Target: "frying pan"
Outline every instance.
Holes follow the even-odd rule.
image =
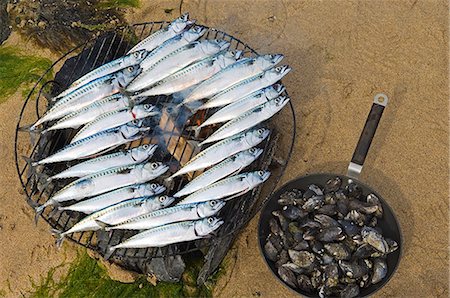
[[[259,222],[258,232],[260,251],[266,263],[278,280],[295,292],[308,297],[319,297],[317,293],[307,292],[299,289],[293,288],[286,284],[278,277],[275,263],[267,258],[264,253],[264,246],[267,238],[270,232],[269,221],[272,217],[272,211],[281,209],[278,201],[280,195],[295,188],[305,190],[311,184],[315,184],[323,187],[329,179],[336,177],[342,178],[342,188],[351,182],[358,184],[361,188],[364,196],[373,193],[380,199],[383,209],[383,217],[378,220],[377,226],[381,228],[383,232],[383,236],[395,240],[399,246],[396,251],[387,255],[387,259],[388,271],[386,277],[380,282],[366,288],[360,289],[360,296],[369,296],[384,286],[392,276],[398,267],[401,255],[402,247],[402,236],[399,224],[394,213],[382,196],[374,190],[359,180],[360,173],[383,112],[388,102],[388,97],[382,93],[375,95],[372,107],[369,114],[347,171],[347,175],[328,173],[320,173],[303,176],[295,179],[282,186],[267,202],[262,210]]]

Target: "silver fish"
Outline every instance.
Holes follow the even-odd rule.
[[[190,172],[202,169],[213,165],[236,153],[246,150],[259,144],[270,134],[270,130],[263,128],[251,130],[246,132],[221,141],[200,152],[187,163],[178,171],[172,175],[169,179],[171,179],[177,176]]]
[[[235,118],[239,116],[257,106],[277,97],[285,90],[284,86],[280,84],[276,84],[257,91],[233,103],[226,106],[215,113],[211,116],[197,128],[198,130],[206,126],[213,124],[224,122]]]
[[[101,229],[101,226],[97,224],[96,220],[99,219],[112,223],[112,224],[121,222],[134,217],[163,208],[171,204],[174,200],[174,198],[163,196],[153,197],[145,197],[128,200],[108,207],[92,214],[84,218],[67,231],[63,232],[56,230],[52,230],[57,236],[57,245],[59,246],[62,242],[65,236],[72,233],[86,231],[95,231]]]
[[[157,145],[145,144],[144,145],[130,149],[126,151],[121,151],[107,155],[97,157],[75,165],[49,178],[48,181],[67,178],[80,177],[96,173],[109,168],[137,164],[142,162],[150,158],[156,150]]]
[[[187,195],[203,188],[221,179],[231,175],[239,173],[243,169],[257,159],[263,151],[262,149],[258,148],[250,148],[250,149],[242,151],[226,159],[203,173],[199,176],[194,179],[186,185],[179,191],[173,197],[179,197]]]
[[[171,22],[168,26],[157,31],[153,33],[140,42],[127,52],[129,53],[134,52],[142,49],[146,49],[147,51],[151,51],[160,45],[167,40],[183,32],[189,26],[196,22],[193,20],[188,20],[189,16],[187,13],[182,15],[178,18]]]
[[[213,57],[209,57],[200,61],[190,65],[179,71],[165,78],[147,90],[140,94],[144,96],[150,96],[164,94],[170,94],[182,91],[203,81],[222,69],[233,63],[239,58],[242,53],[240,50],[236,52],[225,52]]]
[[[137,105],[131,108],[126,108],[119,110],[110,112],[103,114],[99,117],[93,121],[87,124],[72,138],[71,143],[73,143],[102,131],[103,131],[122,125],[131,121],[148,117],[158,115],[159,112],[154,105],[148,104],[141,105]]]
[[[67,145],[55,153],[39,161],[31,163],[33,166],[64,161],[69,161],[79,159],[87,158],[100,153],[104,153],[113,149],[123,144],[137,140],[143,137],[146,131],[151,129],[148,127],[142,127],[142,120],[136,120],[118,127],[105,131],[96,134],[71,144]]]
[[[74,91],[83,85],[89,82],[127,67],[139,64],[146,58],[149,52],[144,49],[131,53],[107,63],[91,71],[75,81],[64,91],[55,97],[55,101],[56,100]]]
[[[167,55],[180,48],[198,39],[207,31],[206,28],[199,26],[195,26],[180,34],[175,36],[170,39],[166,41],[157,48],[152,51],[141,63],[141,67],[145,70],[151,67],[156,63]]]
[[[251,58],[243,59],[231,65],[219,72],[209,79],[205,81],[198,86],[187,96],[183,102],[186,103],[202,99],[203,98],[208,98],[221,91],[230,87],[238,82],[249,78],[255,76],[276,65],[283,59],[283,55],[279,54],[270,55],[270,54]]]
[[[77,128],[85,124],[94,120],[101,115],[109,112],[118,110],[129,107],[136,103],[139,103],[146,99],[146,97],[138,97],[132,98],[119,93],[118,93],[95,102],[85,107],[62,118],[57,122],[53,125],[43,131],[43,133],[54,130],[69,128]]]
[[[188,196],[176,205],[200,202],[225,198],[230,199],[243,195],[265,181],[270,177],[270,172],[264,171],[257,171],[253,172],[248,172],[227,178],[214,183],[195,192]]]
[[[225,138],[230,137],[248,129],[270,118],[277,113],[288,103],[290,99],[284,96],[280,96],[254,108],[252,110],[248,111],[234,119],[228,122],[222,126],[206,139],[200,143],[200,147],[201,145],[221,140]]]
[[[224,201],[210,200],[212,201],[190,204],[179,205],[155,211],[132,218],[113,226],[104,224],[106,231],[117,229],[140,230],[144,230],[172,223],[190,220],[196,220],[214,215],[221,210],[225,203]],[[98,224],[102,225],[104,223],[97,221]]]
[[[199,108],[202,109],[206,109],[210,108],[223,106],[234,102],[245,96],[262,88],[272,85],[278,81],[288,73],[292,69],[287,66],[281,66],[266,71],[262,74],[242,81],[220,92],[215,95],[208,101]]]
[[[109,75],[104,76],[88,83],[73,92],[70,93],[60,99],[31,127],[32,131],[37,126],[43,123],[61,118],[90,104],[118,92],[123,88],[127,86],[129,82],[137,76],[142,71],[138,64],[134,66],[130,66],[124,69]]]
[[[110,247],[109,252],[109,256],[115,250],[119,248],[134,248],[157,247],[162,247],[170,244],[194,240],[206,237],[219,228],[224,222],[218,218],[212,217],[207,218],[194,221],[185,221],[166,225],[150,229],[140,233],[128,239],[117,245]]]
[[[125,187],[97,196],[91,198],[68,206],[62,207],[58,207],[58,210],[69,210],[81,212],[89,214],[107,207],[121,202],[127,200],[142,197],[154,196],[163,192],[167,189],[163,186],[152,183],[145,183],[143,184],[137,184]]]
[[[214,55],[226,49],[230,46],[230,43],[223,40],[204,40],[200,41],[196,41],[180,48],[169,54],[160,60],[150,68],[147,69],[139,75],[127,86],[126,90],[130,92],[138,91],[147,88],[168,76],[195,62]]]

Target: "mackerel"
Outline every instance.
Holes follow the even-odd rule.
[[[171,22],[168,26],[157,31],[153,33],[140,42],[127,52],[129,53],[134,52],[142,49],[146,49],[147,51],[151,51],[157,47],[167,40],[181,33],[194,23],[195,23],[195,20],[188,20],[189,16],[187,13],[182,15],[178,18]]]
[[[159,112],[156,107],[150,104],[145,104],[143,105],[137,105],[131,108],[126,108],[119,110],[113,111],[103,114],[99,117],[93,121],[87,124],[72,138],[71,143],[73,143],[102,131],[106,130],[122,125],[131,121],[140,119],[152,116],[159,115]]]
[[[186,185],[179,191],[173,197],[179,197],[187,195],[203,188],[221,179],[231,175],[239,173],[242,169],[249,165],[258,158],[263,151],[262,149],[256,147],[240,152],[226,159],[200,175],[194,179]]]
[[[262,88],[264,88],[273,84],[280,80],[283,77],[292,69],[287,66],[281,66],[266,71],[262,74],[242,81],[220,92],[215,95],[208,101],[199,108],[202,109],[206,109],[210,108],[223,106],[234,102]]]
[[[183,204],[194,203],[225,198],[230,199],[243,195],[265,181],[270,177],[270,172],[264,171],[256,171],[254,172],[249,172],[230,177],[219,181],[212,184],[193,193],[178,203],[177,205]]]
[[[196,220],[214,215],[222,209],[225,205],[224,201],[210,200],[212,201],[190,204],[179,205],[155,211],[132,218],[115,225],[110,225],[97,220],[98,224],[105,227],[106,232],[107,231],[115,229],[142,230],[153,228],[164,225],[177,222],[191,220]]]
[[[153,196],[162,193],[167,189],[165,187],[157,184],[151,183],[146,183],[144,184],[137,184],[117,189],[91,198],[68,206],[62,207],[58,207],[58,210],[69,210],[81,212],[89,214],[107,207],[121,202],[127,200],[142,197]]]
[[[139,75],[127,86],[126,90],[130,92],[138,91],[149,87],[168,76],[195,62],[214,55],[226,49],[230,46],[230,43],[223,40],[204,40],[193,42],[176,50],[164,57],[151,67],[145,70]]]
[[[259,144],[269,135],[270,131],[265,128],[260,128],[251,130],[221,141],[207,148],[199,153],[188,162],[179,170],[170,177],[169,180],[177,176],[190,172],[202,169],[218,163],[230,156],[241,151],[246,150]]]
[[[211,135],[207,139],[200,143],[200,147],[201,146],[208,143],[215,142],[234,135],[246,130],[270,118],[280,111],[289,101],[290,99],[284,96],[281,96],[274,99],[270,100],[265,103],[258,106],[231,120],[222,126]]]
[[[250,58],[243,59],[233,64],[222,70],[209,79],[205,81],[195,88],[185,99],[182,103],[187,103],[204,98],[208,98],[229,87],[241,81],[259,74],[276,65],[283,59],[283,55],[279,54],[270,54],[261,56]]]
[[[144,145],[130,149],[126,151],[121,151],[107,155],[97,157],[75,165],[47,179],[49,181],[57,179],[63,179],[67,178],[80,177],[96,173],[109,168],[137,164],[149,159],[153,155],[158,145],[144,144]]]

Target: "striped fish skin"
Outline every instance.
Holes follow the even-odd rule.
[[[105,64],[93,70],[80,78],[71,84],[68,89],[67,89],[55,97],[56,100],[74,91],[79,88],[83,85],[89,82],[127,67],[139,64],[146,58],[149,53],[147,50],[143,49],[126,55]]]
[[[110,253],[119,248],[135,248],[158,247],[162,247],[170,244],[194,240],[206,237],[219,228],[224,223],[223,220],[213,217],[202,219],[195,221],[185,221],[166,225],[147,230],[137,234],[117,245],[110,247]]]
[[[204,122],[197,128],[200,129],[206,126],[231,120],[256,107],[257,106],[277,97],[286,89],[282,84],[276,84],[257,91],[239,100],[224,107],[212,115]]]
[[[76,181],[72,182],[57,192],[51,197],[50,201],[62,202],[70,200],[77,200],[101,194],[118,188],[153,180],[167,171],[168,167],[160,162],[149,162],[135,165],[110,168],[78,179]]]
[[[215,200],[192,204],[179,205],[162,209],[138,216],[113,226],[106,227],[105,230],[107,231],[115,229],[142,230],[153,228],[164,225],[181,221],[196,220],[203,218],[212,216],[218,213],[225,205],[225,201]]]
[[[171,22],[168,26],[157,31],[153,33],[140,42],[131,49],[129,50],[127,54],[133,52],[143,49],[145,49],[150,52],[151,51],[159,46],[164,42],[169,39],[181,33],[185,30],[191,25],[195,23],[195,20],[189,20],[189,16],[187,13],[182,15],[178,18]]]
[[[131,108],[126,108],[119,110],[106,113],[97,118],[93,121],[87,124],[72,138],[71,143],[73,143],[102,131],[106,130],[122,125],[131,121],[141,119],[152,116],[159,115],[160,113],[156,107],[150,104],[145,104],[141,105],[137,105]]]
[[[96,101],[119,92],[123,88],[124,88],[142,71],[138,64],[134,66],[130,66],[124,69],[109,75],[97,79],[88,83],[71,93],[63,97],[56,102],[31,128],[32,129],[43,123],[61,118],[73,112],[77,111],[90,104]]]
[[[223,106],[234,102],[260,89],[271,85],[275,83],[285,76],[291,69],[287,66],[281,66],[266,71],[262,74],[248,79],[240,82],[226,89],[215,95],[208,101],[198,109],[206,109]]]
[[[97,157],[75,165],[49,178],[48,181],[56,179],[63,179],[67,178],[80,177],[93,174],[109,168],[129,165],[138,164],[147,160],[151,157],[157,148],[157,145],[145,144],[144,145],[130,149],[126,151],[121,151],[107,155]]]
[[[203,40],[201,41],[196,41],[182,47],[167,55],[151,67],[145,70],[139,75],[127,86],[126,90],[130,92],[138,91],[149,87],[168,76],[195,62],[214,55],[226,49],[230,46],[230,43],[223,40]]]
[[[87,200],[82,201],[68,206],[62,207],[58,207],[58,210],[69,210],[81,212],[88,214],[98,211],[112,205],[131,199],[142,197],[147,197],[154,196],[160,194],[166,190],[165,187],[158,184],[152,183],[145,183],[143,184],[137,184],[117,189],[101,195],[93,197]]]
[[[221,141],[201,151],[195,156],[178,171],[172,175],[169,179],[171,179],[177,176],[208,167],[218,163],[230,156],[241,151],[243,151],[255,146],[262,142],[270,134],[270,130],[263,128],[251,130]]]
[[[174,197],[179,197],[187,195],[199,190],[212,184],[228,176],[239,173],[242,169],[246,167],[252,163],[260,156],[263,151],[262,149],[253,147],[247,150],[242,151],[228,158],[195,178],[174,195]]]
[[[137,216],[163,208],[171,204],[174,200],[173,198],[166,196],[154,196],[152,197],[144,197],[128,200],[108,207],[98,211],[84,218],[68,230],[58,235],[62,238],[71,233],[86,231],[95,231],[101,229],[101,226],[97,224],[96,219],[102,219],[118,223]]]
[[[207,139],[200,143],[200,146],[209,143],[218,141],[232,136],[248,129],[270,118],[280,111],[289,101],[290,99],[284,96],[280,96],[260,105],[231,120],[222,126],[211,135]]]
[[[187,96],[183,102],[187,103],[205,98],[208,98],[233,85],[241,81],[257,75],[271,68],[277,64],[283,59],[283,55],[279,54],[267,54],[269,55],[264,55],[253,58],[245,58],[226,68],[219,72],[209,79],[200,84]]]
[[[176,205],[183,204],[194,203],[225,198],[233,198],[237,196],[241,196],[267,180],[270,176],[270,172],[266,171],[257,171],[253,172],[249,172],[233,176],[219,181],[199,190],[188,196]]]
[[[180,34],[175,36],[170,39],[166,41],[157,48],[152,51],[141,63],[141,67],[145,70],[151,67],[161,59],[167,55],[180,48],[200,38],[207,31],[206,28],[199,26],[195,26]]]
[[[241,51],[233,52],[235,51],[230,51],[218,54],[217,56],[209,57],[186,67],[179,71],[165,78],[149,89],[140,94],[144,96],[166,95],[182,91],[207,79],[222,69],[234,63],[239,58],[242,53]]]
[[[51,163],[87,158],[99,153],[104,153],[124,144],[137,140],[143,137],[150,128],[142,126],[142,120],[137,120],[109,130],[101,132],[76,142],[67,145],[55,153],[39,161],[32,163],[32,166],[41,165]]]

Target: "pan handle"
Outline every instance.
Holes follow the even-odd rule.
[[[374,96],[374,101],[367,119],[363,130],[361,134],[352,158],[348,168],[347,175],[353,178],[358,179],[361,172],[366,157],[380,120],[384,110],[388,102],[388,98],[384,93],[379,93]]]

